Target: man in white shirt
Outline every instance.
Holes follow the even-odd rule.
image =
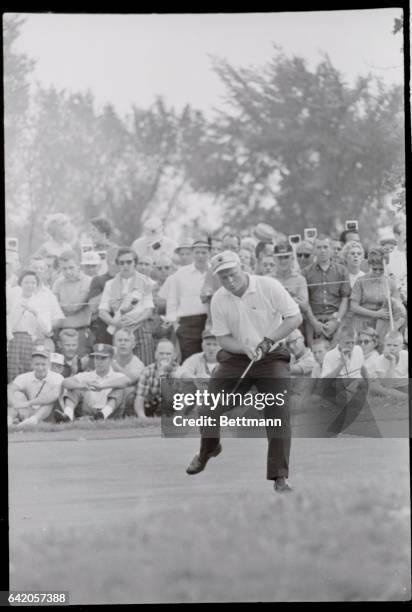
[[[63,380],[63,391],[62,405],[63,411],[58,413],[62,421],[73,421],[75,417],[75,409],[82,416],[91,416],[97,420],[110,418],[121,405],[124,395],[123,390],[132,384],[130,380],[124,373],[114,371],[112,367],[112,359],[115,351],[112,346],[104,344],[95,344],[91,355],[94,359],[95,371],[82,372]]]
[[[136,388],[140,375],[146,366],[143,363],[137,356],[132,353],[135,346],[135,340],[133,332],[127,328],[116,330],[114,336],[115,356],[112,362],[112,367],[115,372],[121,372],[130,379],[130,385],[125,388],[122,403],[119,410],[119,417],[130,416],[135,416],[134,406],[136,394]]]
[[[63,376],[50,370],[50,353],[42,346],[34,349],[32,353],[32,371],[18,375],[8,387],[8,425],[17,424],[21,427],[28,425],[35,425],[49,417],[62,389]]]
[[[247,274],[242,270],[239,255],[230,251],[225,251],[214,256],[211,261],[212,273],[218,274],[222,286],[213,296],[211,303],[213,331],[221,348],[217,355],[218,367],[213,373],[209,383],[209,393],[232,393],[234,384],[250,364],[249,376],[241,385],[242,392],[247,392],[254,383],[259,393],[276,395],[280,384],[282,391],[290,375],[289,364],[290,356],[282,341],[301,324],[302,319],[298,305],[278,281],[272,278]],[[265,403],[265,417],[275,410],[276,416],[281,418],[281,433],[275,430],[280,428],[266,428],[268,440],[267,478],[274,481],[274,489],[280,492],[292,490],[287,482],[290,450],[290,432],[288,403],[286,396],[283,406],[277,404],[275,408],[269,402]],[[221,452],[219,424],[215,426],[212,438],[207,428],[200,427],[201,439],[200,450],[186,470],[188,474],[197,474],[205,468],[208,460]],[[219,404],[211,414],[206,406],[199,407],[199,414],[217,418],[230,407]]]
[[[408,381],[409,377],[408,368],[408,351],[402,349],[403,345],[403,339],[402,334],[398,331],[395,331],[386,333],[383,354],[376,360],[369,374],[372,381],[371,388],[375,391],[388,397],[400,398],[404,399],[407,392],[408,394]]]
[[[180,347],[182,362],[193,354],[201,352],[201,335],[206,323],[208,308],[207,304],[203,303],[200,298],[201,291],[207,274],[210,248],[208,242],[204,240],[193,241],[192,249],[193,253],[193,264],[182,267],[169,277],[166,298],[167,303],[166,312],[166,320],[174,324]]]
[[[179,377],[188,379],[205,378],[210,378],[214,369],[217,365],[217,353],[220,348],[216,339],[211,329],[205,329],[202,333],[202,352],[192,355],[183,362],[179,369],[178,373]]]

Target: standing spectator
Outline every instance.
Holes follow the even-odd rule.
[[[333,239],[329,242],[331,243],[332,257],[332,261],[339,264],[343,264],[341,253],[343,248],[343,244],[340,240],[336,239]]]
[[[90,235],[95,251],[102,251],[107,252],[110,247],[115,247],[114,243],[112,243],[110,239],[113,230],[112,225],[108,219],[102,216],[98,217],[90,219]]]
[[[114,350],[111,345],[95,344],[91,355],[94,359],[95,370],[78,373],[71,377],[63,379],[62,411],[56,410],[57,414],[62,421],[73,421],[75,416],[90,416],[97,420],[117,416],[116,412],[120,409],[124,397],[123,390],[130,384],[130,380],[122,372],[114,372],[111,366]]]
[[[127,376],[131,383],[124,390],[124,394],[119,413],[119,417],[130,416],[135,416],[134,405],[136,394],[136,385],[142,372],[145,367],[143,363],[133,352],[135,345],[135,340],[133,332],[129,329],[126,328],[122,329],[117,329],[114,335],[115,357],[112,362],[112,367],[115,372],[120,372]]]
[[[351,242],[355,242],[360,243],[360,237],[359,232],[353,229],[349,230],[344,230],[341,234],[339,239],[340,243],[344,246],[348,243]]]
[[[222,237],[222,251],[229,250],[238,253],[240,249],[241,240],[239,235],[232,233],[225,233]]]
[[[99,256],[99,254],[95,251],[87,251],[82,253],[81,260],[81,269],[83,273],[92,278],[99,274],[100,269],[102,261]],[[107,270],[107,264],[106,266]]]
[[[137,387],[135,403],[135,413],[139,418],[144,420],[151,417],[161,415],[161,378],[176,378],[179,366],[175,358],[173,343],[165,339],[159,341],[156,351],[155,361],[149,365],[141,372]]]
[[[262,273],[260,274],[263,276],[267,276],[274,277],[275,273],[276,265],[275,258],[274,254],[269,254],[263,256],[260,261]]]
[[[207,304],[202,302],[200,296],[206,277],[208,269],[209,251],[209,245],[207,241],[201,240],[195,240],[192,246],[194,263],[181,268],[170,277],[170,284],[167,297],[167,304],[166,319],[174,324],[180,347],[181,357],[183,361],[193,354],[201,351],[201,335],[206,323],[208,308]]]
[[[396,285],[403,299],[404,303],[406,303],[407,285],[407,270],[406,247],[406,226],[402,223],[398,223],[394,225],[393,230],[394,235],[397,241],[397,244],[389,256],[389,263],[387,267],[389,273],[394,275]]]
[[[62,374],[64,378],[67,378],[83,371],[87,361],[87,357],[80,358],[78,353],[79,347],[79,332],[75,329],[65,328],[60,330],[58,338],[58,347],[59,351],[63,357],[63,369]]]
[[[254,273],[255,262],[253,252],[245,248],[241,248],[239,252],[239,257],[241,262],[241,266],[243,271],[250,274]]]
[[[394,279],[390,277],[385,279],[384,268],[384,260],[388,257],[381,247],[370,247],[368,255],[368,260],[371,271],[356,280],[352,291],[350,308],[353,313],[353,325],[358,332],[366,326],[376,329],[381,343],[389,328],[388,289],[390,293],[395,329],[399,329],[405,322],[405,310],[399,299]]]
[[[93,345],[94,343],[112,344],[112,335],[107,332],[107,325],[100,317],[98,312],[101,299],[105,285],[109,280],[113,279],[117,272],[117,265],[116,261],[117,253],[117,249],[110,249],[107,254],[107,270],[104,274],[100,274],[94,277],[91,281],[87,299],[91,312],[91,317],[90,330]]]
[[[255,238],[248,236],[241,238],[241,243],[240,248],[249,251],[252,255],[254,258],[257,241]]]
[[[314,250],[317,260],[301,271],[307,282],[309,294],[309,304],[305,315],[306,319],[305,323],[307,344],[311,347],[314,339],[322,335],[332,341],[348,308],[348,302],[351,291],[349,277],[347,272],[343,265],[332,261],[331,241],[328,237],[320,236],[315,239]]]
[[[210,236],[210,256],[212,256],[223,250],[222,241],[222,239],[215,235]]]
[[[382,249],[385,254],[389,254],[393,252],[395,249],[397,245],[397,238],[393,235],[395,234],[388,234],[379,239],[379,245]]]
[[[358,278],[363,277],[365,273],[361,269],[361,265],[364,258],[364,250],[362,246],[359,242],[349,241],[345,245],[342,251],[341,255],[344,266],[345,265],[348,272],[350,283],[351,288],[353,288],[355,282]]]
[[[308,294],[308,290],[306,280],[297,270],[299,269],[295,258],[292,246],[286,242],[277,244],[274,249],[275,255],[275,268],[273,276],[286,288],[289,293],[301,308],[302,312],[304,312],[309,299]]]
[[[36,254],[37,255],[58,257],[63,253],[67,251],[73,250],[73,246],[76,238],[74,229],[70,219],[66,214],[60,213],[59,213],[48,216],[44,225],[44,230],[47,237],[46,240]]]
[[[193,239],[189,238],[183,238],[179,243],[175,250],[175,254],[177,254],[179,261],[179,266],[190,265],[193,261],[193,254],[192,249]]]
[[[152,281],[153,285],[157,281],[154,281],[151,277],[153,270],[154,264],[152,258],[149,256],[145,256],[143,257],[138,259],[138,264],[137,262],[136,268],[140,273],[146,276]]]
[[[358,335],[358,344],[362,349],[364,356],[364,365],[367,371],[369,378],[371,373],[374,369],[375,363],[379,356],[377,349],[379,343],[379,339],[375,329],[370,327],[366,327],[360,331]]]
[[[51,322],[49,312],[44,312],[36,299],[36,295],[39,285],[39,279],[35,271],[23,271],[18,280],[18,286],[10,290],[6,304],[7,322],[7,338],[9,342],[7,350],[7,360],[8,382],[12,381],[17,375],[30,371],[33,346],[35,342],[44,342],[51,332]]]
[[[131,248],[137,254],[138,258],[149,255],[153,260],[156,263],[160,256],[165,256],[172,258],[176,244],[173,240],[164,235],[162,220],[152,217],[143,224],[143,236],[134,241]]]
[[[313,245],[308,241],[301,241],[296,248],[296,255],[299,266],[302,271],[306,267],[313,262]]]
[[[286,344],[288,349],[291,354],[290,369],[291,377],[310,377],[316,364],[314,356],[310,348],[306,347],[305,344],[303,335],[297,328],[286,338]]]
[[[57,278],[53,286],[53,291],[57,298],[61,308],[65,316],[61,325],[62,328],[73,328],[77,330],[79,334],[79,355],[83,356],[89,353],[92,345],[90,337],[90,330],[91,312],[88,303],[88,298],[91,281],[90,277],[86,276],[80,269],[79,260],[78,255],[73,251],[68,251],[61,254],[59,258],[60,269],[62,275]]]
[[[8,425],[19,423],[21,427],[28,425],[35,425],[49,417],[53,409],[54,404],[58,399],[61,390],[63,379],[61,375],[50,370],[49,354],[43,346],[32,349],[31,370],[17,376],[8,387]]]
[[[54,335],[53,330],[59,330],[65,317],[65,316],[54,293],[46,284],[47,274],[47,264],[45,259],[43,258],[34,257],[30,262],[30,269],[37,273],[39,280],[39,285],[35,296],[35,300],[40,309],[44,313],[46,313],[51,322],[52,330],[43,341],[47,350],[54,351],[55,345],[52,339]]]
[[[403,349],[403,338],[401,333],[396,331],[386,333],[384,344],[383,354],[379,356],[370,372],[370,377],[372,380],[371,388],[376,392],[389,397],[405,399],[408,393],[408,381],[409,377],[408,368],[408,351]]]
[[[144,364],[152,363],[154,355],[154,344],[150,319],[152,315],[154,306],[152,296],[152,284],[148,278],[136,270],[138,259],[137,255],[132,249],[125,247],[118,248],[116,261],[119,271],[113,279],[106,282],[99,307],[99,315],[103,322],[108,325],[107,332],[113,334],[116,329],[124,327],[130,328],[134,332],[136,344],[134,351]]]
[[[176,269],[173,265],[172,259],[169,257],[161,254],[158,258],[154,267],[153,274],[156,281],[163,285],[168,277],[176,271]]]
[[[262,264],[263,257],[273,255],[274,253],[274,246],[272,242],[266,241],[259,241],[256,246],[255,253],[256,262],[255,273],[258,275],[264,275],[263,266],[263,262]]]

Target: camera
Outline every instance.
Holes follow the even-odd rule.
[[[315,228],[305,228],[304,231],[304,239],[307,241],[314,241],[316,238],[318,234],[317,229]]]
[[[158,242],[153,243],[152,245],[152,249],[157,250],[160,248],[161,248],[161,243],[157,241]]]
[[[302,240],[301,236],[300,234],[296,234],[294,235],[290,235],[288,238],[289,244],[292,246],[299,244]]]
[[[346,231],[349,231],[358,232],[358,221],[356,220],[347,220],[345,223],[345,227]]]

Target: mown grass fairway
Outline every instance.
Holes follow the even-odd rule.
[[[11,589],[69,590],[71,604],[232,601],[363,600],[405,600],[410,598],[409,440],[342,437],[338,439],[295,439],[292,444],[291,481],[296,491],[286,496],[275,494],[265,476],[266,441],[262,439],[223,439],[223,454],[209,462],[206,471],[196,476],[186,476],[185,467],[199,446],[196,439],[165,439],[156,434],[122,438],[122,431],[113,431],[113,438],[94,439],[100,432],[72,431],[72,439],[57,440],[58,433],[48,432],[36,441],[25,433],[11,434],[9,448]]]

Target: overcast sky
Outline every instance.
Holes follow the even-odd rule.
[[[129,111],[132,102],[142,107],[149,105],[158,93],[178,108],[190,103],[208,113],[221,106],[225,88],[211,69],[209,54],[224,58],[238,66],[262,66],[273,54],[272,42],[280,45],[288,55],[301,55],[313,66],[320,58],[320,52],[327,52],[335,66],[343,72],[347,80],[352,82],[357,75],[372,72],[389,83],[403,83],[403,57],[401,53],[402,37],[392,35],[394,19],[402,14],[400,9],[380,9],[374,10],[249,14],[161,15],[92,15],[22,14],[26,19],[15,47],[36,60],[35,77],[43,84],[79,91],[91,90],[99,106],[111,102],[122,115]]]

